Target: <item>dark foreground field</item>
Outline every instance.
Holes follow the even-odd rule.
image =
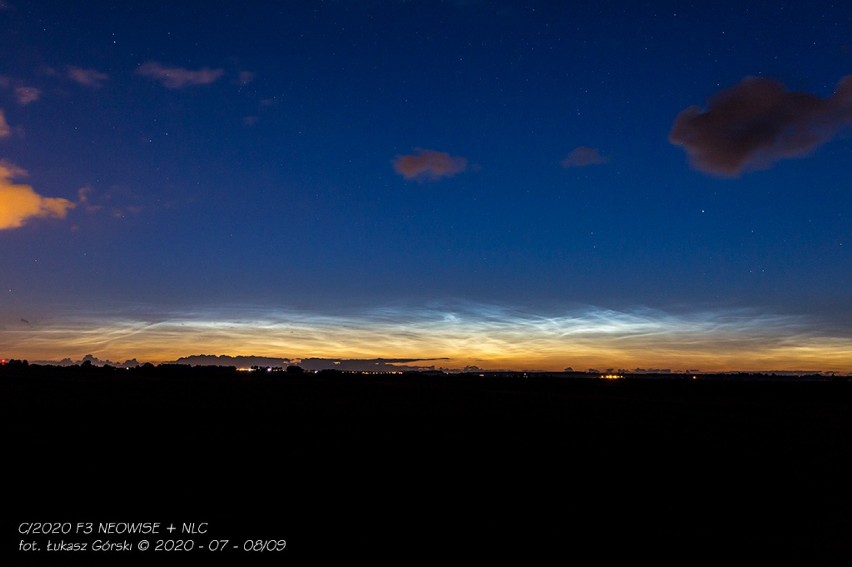
[[[101,563],[121,566],[133,560],[190,565],[265,563],[291,565],[339,563],[406,564],[414,559],[529,564],[648,559],[687,565],[705,559],[736,563],[745,560],[798,559],[808,564],[852,558],[852,384],[841,382],[622,380],[397,376],[240,375],[210,371],[115,375],[91,371],[3,374],[0,383],[4,485],[3,553],[13,560],[4,565],[25,565],[40,557],[55,565]],[[20,522],[207,522],[209,531],[194,540],[287,540],[284,552],[56,553],[19,553]],[[61,536],[53,539],[91,541],[95,536]],[[165,533],[148,539],[188,537]]]

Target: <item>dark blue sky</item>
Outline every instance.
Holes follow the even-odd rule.
[[[542,368],[648,365],[691,367],[813,367],[852,370],[852,189],[852,96],[839,84],[852,73],[852,6],[833,2],[593,3],[575,7],[563,2],[166,2],[76,3],[5,0],[0,11],[0,155],[5,163],[0,236],[0,353],[35,358],[97,356],[159,360],[214,349],[216,353],[297,357],[322,356],[450,357],[460,365]],[[66,199],[35,207],[21,195],[22,184],[42,198]]]

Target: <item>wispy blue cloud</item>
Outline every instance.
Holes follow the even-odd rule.
[[[293,359],[316,358],[400,358],[408,361],[447,358],[446,367],[462,367],[472,363],[484,368],[549,369],[599,367],[662,367],[710,370],[751,369],[816,369],[852,371],[852,334],[825,335],[817,322],[805,317],[758,312],[750,309],[677,313],[645,308],[618,310],[587,306],[548,312],[536,312],[505,306],[459,302],[421,306],[380,307],[341,315],[298,310],[234,307],[158,313],[137,310],[92,316],[70,315],[43,325],[8,325],[3,331],[10,351],[17,356],[44,359],[93,353],[101,358],[166,361],[198,351],[199,345],[216,354],[270,356]]]

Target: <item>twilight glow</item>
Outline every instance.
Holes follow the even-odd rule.
[[[742,370],[797,370],[852,371],[852,338],[820,335],[804,318],[747,312],[672,314],[647,309],[623,312],[587,307],[549,316],[484,305],[465,304],[414,309],[386,308],[345,315],[334,315],[250,308],[162,314],[141,317],[139,312],[100,317],[72,316],[63,320],[21,324],[2,328],[11,349],[38,361],[63,351],[81,359],[83,353],[120,360],[133,357],[159,362],[172,361],[196,349],[231,355],[245,354],[291,358],[401,358],[427,361],[442,358],[440,365],[453,369],[473,365],[486,369],[526,369],[561,370],[569,365],[575,369],[652,367],[709,371]]]

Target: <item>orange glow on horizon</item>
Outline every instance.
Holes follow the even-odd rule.
[[[561,371],[568,367],[584,372],[595,368],[599,374],[617,373],[607,369],[670,369],[674,371],[817,371],[852,372],[852,337],[824,336],[794,317],[701,313],[682,317],[654,311],[622,312],[593,308],[560,316],[544,316],[510,311],[502,307],[476,305],[452,309],[380,309],[347,316],[265,309],[213,310],[172,313],[154,320],[132,315],[75,316],[71,315],[46,317],[50,324],[7,326],[3,333],[5,357],[40,361],[78,360],[87,354],[119,363],[131,359],[155,363],[174,361],[185,356],[204,354],[302,359],[307,358],[350,359],[400,358],[414,361],[410,365],[452,369],[476,366],[483,370],[530,370]]]

